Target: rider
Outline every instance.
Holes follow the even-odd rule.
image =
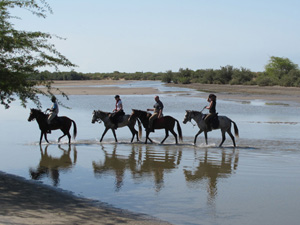
[[[209,115],[208,113],[204,120],[206,124],[208,132],[212,130],[211,125],[212,118],[216,115],[216,97],[217,99],[216,95],[212,94],[211,93],[208,97],[207,101],[210,103],[209,106],[204,107],[207,109],[209,109]]]
[[[150,118],[149,119],[149,125],[148,127],[151,132],[154,132],[153,125],[153,121],[157,118],[161,118],[163,114],[162,114],[164,106],[162,102],[160,101],[159,96],[155,96],[155,98],[154,98],[156,102],[153,107],[152,109],[147,109],[147,111],[154,111],[154,112]]]
[[[110,116],[111,121],[114,123],[115,127],[116,130],[118,126],[118,117],[125,115],[124,110],[123,112],[123,107],[122,102],[119,95],[115,95],[116,104],[115,105],[115,109],[114,109],[112,114]]]
[[[48,125],[50,125],[52,120],[58,115],[59,110],[57,100],[55,96],[52,96],[51,100],[53,104],[52,105],[50,109],[49,108],[45,111],[48,111],[49,109],[50,113],[47,120]],[[51,130],[50,129],[46,132],[51,133]]]

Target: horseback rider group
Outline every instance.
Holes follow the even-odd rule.
[[[155,103],[153,107],[154,108],[148,108],[147,111],[153,111],[153,113],[149,118],[149,123],[148,127],[150,131],[150,132],[154,132],[153,124],[154,120],[163,117],[163,112],[164,106],[159,97],[160,96],[155,96],[154,101],[155,99]],[[217,115],[216,110],[216,95],[211,93],[208,97],[207,101],[210,103],[209,106],[204,107],[209,110],[209,114],[207,114],[204,120],[207,126],[207,130],[210,131],[212,130],[211,125],[212,121],[215,117]],[[110,118],[116,129],[118,126],[119,117],[125,115],[124,111],[123,110],[123,105],[119,95],[115,95],[116,102],[116,106],[113,112],[110,116]]]
[[[149,124],[148,129],[149,127],[150,132],[154,132],[153,125],[154,120],[163,116],[163,112],[164,106],[162,102],[160,100],[159,96],[155,96],[154,101],[155,99],[155,103],[153,107],[146,110],[149,111],[153,111],[153,113],[149,118]],[[210,103],[209,106],[204,107],[209,110],[209,114],[207,114],[204,120],[207,126],[207,130],[210,131],[212,130],[211,125],[213,118],[217,115],[216,110],[216,95],[212,94],[209,94],[207,101]],[[115,108],[113,111],[110,115],[110,119],[113,124],[114,124],[114,128],[117,129],[118,127],[119,118],[124,115],[125,115],[123,108],[123,104],[121,99],[119,95],[115,95],[115,101],[116,99]],[[58,115],[59,110],[57,100],[55,96],[52,96],[51,100],[53,103],[51,107],[46,110],[46,111],[50,111],[47,121],[49,128],[47,132],[47,133],[51,133],[50,128],[51,121]]]

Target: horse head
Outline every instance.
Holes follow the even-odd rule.
[[[92,114],[93,116],[92,115],[92,119],[91,123],[96,123],[94,122],[98,121],[97,112],[95,109]],[[101,121],[100,120],[100,122],[101,122]]]
[[[186,112],[183,122],[185,125],[187,122],[191,122],[192,119],[197,120],[197,117],[202,118],[202,112],[190,110],[186,110]]]
[[[94,110],[93,113],[92,121],[90,122],[94,123],[97,122],[101,123],[106,116],[107,118],[110,113],[101,111],[102,110]]]
[[[191,122],[192,116],[191,118],[192,111],[190,110],[186,110],[186,112],[183,122],[185,125],[187,122]]]
[[[29,122],[35,119],[40,115],[38,114],[45,114],[40,111],[42,110],[31,108],[30,114],[28,118],[28,120]]]

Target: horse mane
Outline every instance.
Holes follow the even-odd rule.
[[[45,113],[41,111],[41,109],[30,108],[32,109],[30,110],[41,114],[46,115]]]
[[[101,110],[95,110],[96,113],[99,113],[110,114],[110,112],[106,112]]]
[[[143,110],[136,109],[132,109],[132,111],[140,112],[145,113],[149,113],[147,111]]]
[[[204,114],[200,111],[192,110],[185,110],[188,112],[195,114]]]
[[[149,114],[150,115],[152,114],[144,110],[134,109],[132,109],[132,111],[140,113],[147,115]]]

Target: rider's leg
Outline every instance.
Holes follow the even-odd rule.
[[[153,113],[151,117],[149,119],[149,124],[148,129],[149,127],[150,132],[154,132],[153,126],[153,122],[157,117],[158,119],[158,113]]]

